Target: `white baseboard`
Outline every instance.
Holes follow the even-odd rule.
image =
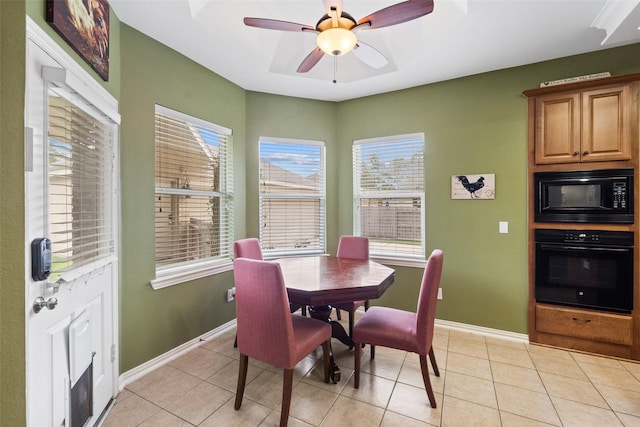
[[[236,326],[236,318],[216,328],[181,345],[122,374],[119,378],[118,390],[121,391],[129,384],[158,368],[183,355],[197,347],[204,341],[215,337]]]
[[[435,325],[441,327],[448,329],[453,330],[492,337],[528,344],[529,342],[528,335],[495,329],[472,325],[437,319],[435,321]]]

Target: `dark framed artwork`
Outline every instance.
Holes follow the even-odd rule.
[[[109,5],[107,0],[46,0],[46,20],[93,69],[103,80],[108,81],[109,71]]]

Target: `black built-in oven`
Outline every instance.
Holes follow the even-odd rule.
[[[537,303],[548,303],[626,313],[633,311],[633,284],[634,236],[633,232],[604,230],[579,230],[535,229],[535,295]]]

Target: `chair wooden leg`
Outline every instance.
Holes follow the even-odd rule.
[[[348,324],[349,332],[349,337],[352,337],[353,335],[354,320],[355,314],[353,311],[350,311],[349,314],[349,326]]]
[[[429,352],[429,356],[431,364],[433,368],[435,376],[439,377],[440,376],[439,371],[435,357],[433,347],[431,347]]]
[[[288,423],[288,419],[290,410],[291,399],[293,383],[293,369],[284,369],[283,387],[282,402],[280,423],[280,427],[286,427]]]
[[[328,340],[322,343],[323,349],[323,358],[324,378],[324,382],[329,384],[330,378],[330,370],[331,346],[331,340]]]
[[[370,350],[370,354],[372,361],[375,357],[375,347],[372,343]]]
[[[354,360],[354,388],[359,388],[360,376],[361,353],[361,345],[358,344],[360,343],[355,343]]]
[[[436,408],[436,402],[434,393],[431,384],[429,376],[427,360],[425,355],[420,355],[420,363],[422,374],[423,380],[428,397],[432,408]]]
[[[237,334],[236,334],[234,342],[234,348],[237,348]]]
[[[307,312],[306,305],[303,305],[301,308],[302,317],[303,316],[307,317]]]
[[[336,311],[337,320],[341,320],[341,310],[337,308],[335,309]]]
[[[248,365],[248,356],[240,354],[239,366],[237,387],[235,403],[234,408],[236,410],[240,409],[243,397],[246,380]]]

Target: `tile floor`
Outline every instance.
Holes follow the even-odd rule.
[[[640,364],[517,342],[436,327],[434,347],[441,376],[430,375],[438,406],[435,410],[430,408],[422,380],[417,355],[377,347],[374,361],[370,360],[368,346],[364,348],[360,389],[353,389],[353,352],[334,339],[333,350],[343,378],[338,384],[325,384],[322,380],[321,348],[296,366],[289,426],[463,426],[577,426],[640,426]],[[127,386],[118,396],[102,427],[278,426],[283,377],[280,370],[251,360],[242,408],[237,412],[233,409],[237,379],[238,353],[233,346],[235,330],[230,330],[202,343],[199,347]]]

